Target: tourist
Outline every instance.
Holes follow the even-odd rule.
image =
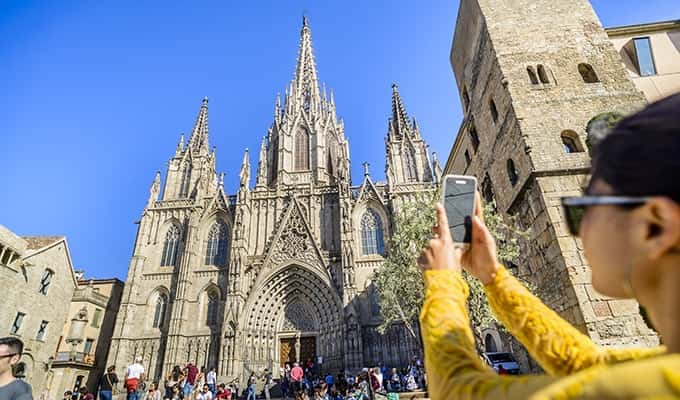
[[[256,378],[254,373],[251,373],[247,381],[246,396],[246,400],[256,400]]]
[[[100,400],[112,400],[112,398],[115,393],[115,389],[118,382],[118,378],[115,372],[115,366],[111,365],[107,369],[106,373],[101,377],[98,385],[99,393]]]
[[[202,388],[205,383],[206,375],[206,368],[201,366],[200,370],[196,376],[195,380],[194,387],[198,388]]]
[[[125,386],[127,394],[127,400],[140,400],[140,395],[138,391],[140,384],[145,378],[145,371],[143,366],[141,365],[142,359],[140,356],[136,356],[133,364],[132,364],[127,367],[125,377]]]
[[[216,394],[215,399],[226,400],[231,400],[232,396],[231,390],[223,383],[222,383],[218,385]]]
[[[290,389],[290,383],[289,376],[285,373],[285,369],[280,380],[280,385],[282,393],[284,400],[288,400],[289,393]]]
[[[265,369],[263,374],[264,382],[263,392],[265,399],[266,400],[270,400],[270,389],[273,385],[273,377],[271,371],[270,373],[268,369]]]
[[[196,366],[190,362],[186,364],[184,371],[185,379],[183,389],[183,393],[185,398],[191,398],[193,393],[197,375],[198,375],[198,370]]]
[[[31,386],[22,380],[16,378],[13,374],[13,369],[20,361],[23,351],[23,343],[20,339],[13,337],[4,337],[0,339],[0,399],[5,400],[31,400],[33,399]]]
[[[472,243],[467,251],[455,248],[450,235],[445,211],[441,205],[437,206],[438,226],[433,229],[434,235],[418,260],[424,271],[426,293],[420,318],[428,373],[428,391],[431,398],[499,398],[522,399],[531,397],[550,398],[671,398],[678,395],[677,373],[680,369],[680,295],[680,179],[680,93],[650,105],[640,112],[621,121],[595,150],[591,179],[583,197],[563,200],[567,230],[580,237],[590,266],[593,288],[607,297],[634,298],[645,308],[664,341],[665,348],[641,349],[602,348],[546,306],[498,263],[494,238],[484,224],[479,199],[472,223]],[[466,306],[469,288],[461,276],[461,265],[485,286],[485,292],[496,317],[528,350],[548,375],[515,377],[497,375],[477,357]]]
[[[298,394],[296,393],[304,390],[302,384],[302,380],[304,376],[304,372],[298,363],[294,363],[292,368],[290,372],[290,375],[293,393]]]
[[[211,367],[209,372],[206,375],[206,383],[210,389],[210,390],[213,395],[213,397],[216,393],[217,375],[215,369],[215,367]]]
[[[93,394],[89,392],[86,386],[81,386],[78,390],[78,400],[95,400],[95,398]]]
[[[207,384],[203,384],[205,385],[201,386],[201,390],[197,391],[195,398],[195,400],[212,400],[213,398],[212,392],[211,392],[209,387]]]
[[[334,385],[335,383],[335,379],[331,372],[328,372],[326,375],[324,380],[327,386],[330,387]]]
[[[66,390],[63,395],[62,400],[72,400],[73,392],[69,390]]]
[[[162,398],[161,392],[158,388],[158,383],[153,383],[151,384],[149,389],[145,395],[143,400],[161,400]]]
[[[177,384],[172,387],[172,392],[170,397],[168,398],[171,400],[179,400],[183,399],[183,395],[182,388],[179,384]]]
[[[166,391],[165,398],[171,398],[173,394],[173,388],[181,383],[181,378],[180,378],[182,374],[181,369],[178,364],[173,367],[173,370],[166,375],[165,384],[165,393]]]
[[[376,366],[373,370],[374,376],[377,381],[377,388],[373,389],[376,391],[380,391],[383,387],[383,380],[384,378],[380,368]]]

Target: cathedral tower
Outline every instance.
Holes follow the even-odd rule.
[[[546,0],[462,0],[451,52],[451,61],[464,109],[464,118],[446,167],[447,173],[477,175],[486,201],[495,201],[500,213],[517,216],[523,228],[529,229],[530,239],[523,242],[521,256],[514,271],[535,283],[539,295],[545,302],[598,343],[608,345],[653,344],[657,339],[644,323],[634,301],[604,298],[595,292],[590,284],[590,273],[580,242],[567,233],[560,208],[560,197],[580,194],[589,172],[590,160],[585,148],[586,124],[597,114],[614,111],[629,113],[644,105],[644,99],[631,81],[592,8],[587,0],[558,1]]]

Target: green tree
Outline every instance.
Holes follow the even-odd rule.
[[[424,197],[405,203],[396,214],[394,232],[389,242],[389,253],[382,268],[374,274],[373,281],[377,291],[382,321],[379,331],[383,334],[392,324],[402,323],[413,337],[417,337],[416,324],[424,297],[424,286],[421,272],[415,261],[431,236],[431,228],[435,222],[434,205],[439,195]],[[514,228],[514,220],[506,220],[496,211],[495,204],[489,203],[484,206],[485,223],[497,242],[499,259],[508,262],[516,260],[520,253],[519,241],[522,237],[526,237],[527,233]],[[470,288],[470,295],[468,299],[468,305],[473,331],[477,339],[477,345],[481,346],[481,330],[496,321],[487,300],[481,282],[463,273],[464,277]]]

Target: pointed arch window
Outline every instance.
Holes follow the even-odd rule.
[[[187,197],[189,196],[189,192],[191,177],[191,166],[190,164],[186,164],[183,172],[179,196],[182,197]]]
[[[164,325],[165,319],[168,303],[168,298],[167,294],[163,293],[159,293],[159,294],[156,300],[154,316],[153,323],[153,328],[159,328]]]
[[[207,294],[206,321],[206,325],[213,326],[217,325],[217,315],[219,300],[219,295],[215,289],[210,289]]]
[[[470,102],[470,98],[466,87],[463,88],[463,93],[462,93],[464,108],[464,112],[467,112],[469,108]]]
[[[205,259],[205,265],[223,266],[227,264],[228,240],[228,229],[226,224],[222,221],[218,221],[213,224],[208,234],[207,239]]]
[[[527,68],[527,72],[529,76],[530,81],[532,85],[538,85],[539,83],[539,81],[535,71],[533,67],[532,66],[528,66]]]
[[[275,134],[270,144],[271,154],[271,164],[269,167],[269,181],[272,182],[276,179],[278,172],[278,163],[279,145],[278,134]]]
[[[300,171],[309,170],[309,133],[306,129],[302,128],[297,131],[295,138],[295,170]]]
[[[489,101],[489,105],[490,111],[494,124],[498,122],[498,120],[499,114],[494,100],[492,99],[494,98],[490,98]]]
[[[582,152],[585,150],[581,144],[577,133],[570,130],[566,130],[561,133],[561,138],[565,153],[569,154],[574,153]]]
[[[582,78],[585,83],[595,83],[599,82],[599,79],[593,68],[590,64],[584,63],[580,63],[578,66],[578,70]]]
[[[545,84],[549,84],[550,82],[548,74],[545,67],[541,64],[540,63],[537,67],[538,76],[541,83]]]
[[[476,128],[473,121],[471,123],[468,130],[468,131],[473,148],[474,152],[476,153],[479,147],[480,143],[479,137]]]
[[[519,180],[519,176],[514,162],[512,159],[508,159],[507,162],[507,172],[509,180],[512,186],[515,186]]]
[[[180,238],[180,231],[178,225],[172,225],[168,230],[165,238],[161,262],[161,266],[176,266],[177,261],[178,257]]]
[[[406,164],[405,169],[405,173],[407,181],[417,181],[416,165],[414,152],[411,148],[405,151]]]
[[[361,232],[362,252],[364,255],[379,254],[384,254],[384,237],[382,220],[376,211],[372,209],[368,209],[364,213],[361,219]]]
[[[49,269],[45,269],[41,278],[40,282],[39,293],[46,295],[51,284],[52,279],[54,275],[53,271]]]

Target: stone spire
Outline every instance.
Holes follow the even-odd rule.
[[[208,113],[208,98],[204,96],[199,113],[188,143],[188,149],[203,151],[207,154],[209,150]]]
[[[391,124],[394,132],[389,132],[396,134],[397,138],[406,136],[408,132],[410,127],[408,121],[408,117],[404,106],[399,93],[397,84],[393,82],[392,87],[392,111]]]
[[[161,185],[161,172],[157,171],[155,175],[154,179],[150,188],[150,192],[149,197],[147,204],[147,208],[151,208],[155,202],[159,200],[160,189]]]
[[[267,179],[268,175],[267,168],[267,157],[266,138],[263,138],[261,142],[258,164],[256,183],[256,186],[262,187],[267,185]]]
[[[243,188],[248,189],[250,180],[250,169],[249,152],[246,147],[244,154],[242,163],[239,175],[240,181],[240,187]]]
[[[184,134],[182,131],[176,150],[176,156],[178,156],[184,152]]]
[[[301,105],[306,109],[313,109],[319,104],[320,94],[318,79],[312,44],[311,31],[307,17],[303,15],[303,23],[294,79],[293,84],[293,93],[291,93],[298,102]]]

